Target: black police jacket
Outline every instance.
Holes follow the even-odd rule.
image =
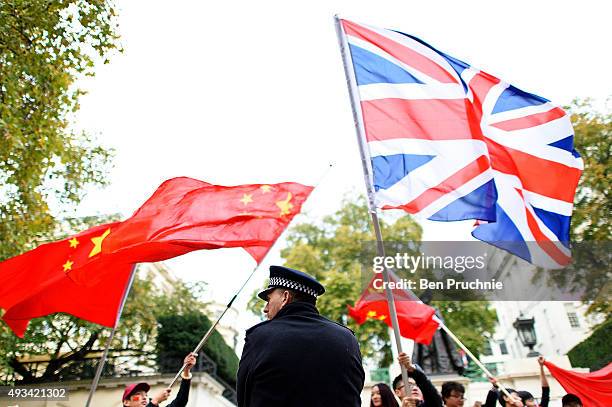
[[[364,382],[364,374],[359,346],[354,334],[347,328],[320,316],[315,306],[304,302],[296,302],[284,306],[273,319],[254,326],[246,332],[245,344],[237,376],[238,407],[361,407],[360,395]]]

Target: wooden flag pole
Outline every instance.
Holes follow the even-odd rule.
[[[114,337],[128,295],[133,283],[135,277],[136,271],[136,266],[134,265],[131,272],[129,281],[124,292],[118,312],[115,324],[113,327],[102,356],[98,364],[95,376],[93,381],[91,387],[86,404],[86,407],[89,407],[94,394],[96,390],[106,361],[110,346]]]
[[[371,164],[367,157],[365,143],[365,133],[360,110],[360,106],[357,102],[357,88],[354,70],[350,68],[352,65],[351,57],[347,48],[346,37],[343,31],[338,15],[334,15],[335,25],[340,47],[350,100],[361,158],[368,199],[368,206],[373,225],[377,243],[377,252],[378,256],[385,257],[385,251],[381,229],[374,197],[373,182]],[[393,294],[389,286],[389,273],[387,268],[384,266],[382,271],[387,301],[398,354],[402,353],[401,337],[399,330],[399,324]],[[401,371],[402,379],[406,389],[410,388],[407,372],[405,367],[401,364]]]

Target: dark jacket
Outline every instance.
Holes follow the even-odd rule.
[[[487,398],[483,407],[495,407],[497,402],[499,399],[499,390],[492,388],[487,395]],[[540,407],[548,407],[549,402],[550,398],[550,387],[546,386],[542,386],[542,395],[541,400],[539,404]],[[501,401],[500,400],[500,404],[503,405]]]
[[[441,396],[435,387],[420,368],[421,367],[417,367],[413,372],[408,372],[408,375],[414,379],[416,384],[420,389],[423,396],[423,401],[417,405],[420,407],[441,407],[443,403]]]
[[[354,334],[347,328],[320,316],[315,306],[304,302],[296,302],[284,306],[272,320],[263,322],[247,330],[244,348],[240,362],[237,378],[238,407],[361,407],[360,395],[364,382],[364,374],[359,346]]]
[[[550,387],[548,386],[542,386],[542,394],[541,399],[539,405],[541,407],[548,407],[550,399]]]
[[[494,388],[493,388],[488,392],[487,397],[485,403],[483,407],[495,407],[497,403],[499,395],[498,389]]]
[[[190,379],[182,379],[178,393],[175,399],[170,403],[162,407],[185,407],[188,401],[189,394],[191,381]],[[146,407],[158,407],[162,405],[160,404],[159,406],[152,404],[154,403],[149,402]]]

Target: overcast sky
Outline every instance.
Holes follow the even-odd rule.
[[[188,176],[219,184],[266,183],[289,181],[316,184],[331,161],[336,164],[304,207],[312,220],[337,210],[346,191],[363,191],[363,181],[348,96],[332,15],[376,26],[395,29],[418,36],[435,47],[522,88],[564,105],[576,97],[592,97],[602,101],[612,93],[610,69],[611,9],[608,2],[516,1],[509,2],[473,1],[458,2],[370,1],[182,1],[118,0],[121,39],[125,52],[112,58],[110,64],[97,66],[96,77],[81,83],[89,93],[82,98],[76,126],[95,134],[104,145],[117,150],[108,188],[92,191],[79,208],[79,214],[119,212],[128,217],[164,180],[177,176]],[[226,302],[255,264],[242,250],[193,253],[167,262],[180,279],[208,281],[217,301]],[[469,225],[426,223],[425,238],[434,240],[469,239]],[[260,270],[242,298],[246,299],[266,276],[266,270]],[[281,261],[275,249],[266,263]]]

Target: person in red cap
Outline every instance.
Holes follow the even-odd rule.
[[[150,389],[150,385],[142,381],[141,383],[131,384],[125,388],[122,399],[122,405],[125,407],[158,407],[160,403],[168,399],[171,389],[169,388],[162,390],[149,400],[147,393]],[[196,362],[196,354],[191,353],[184,358],[185,367],[181,373],[182,380],[179,391],[176,398],[166,407],[185,407],[188,401],[189,392],[192,375],[190,371]]]

